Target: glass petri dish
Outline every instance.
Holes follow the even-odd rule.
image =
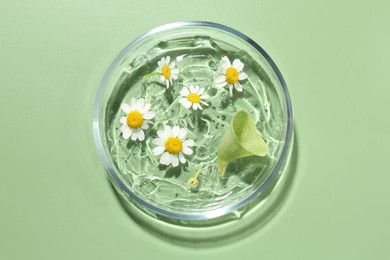
[[[268,54],[255,42],[240,32],[221,24],[199,21],[173,23],[158,27],[137,38],[122,50],[109,67],[99,87],[94,108],[93,127],[96,144],[105,166],[110,180],[120,196],[135,209],[145,213],[145,217],[164,221],[173,225],[188,226],[213,226],[227,222],[253,207],[269,195],[283,173],[283,168],[291,151],[293,124],[291,103],[287,87],[279,70]],[[262,156],[253,155],[230,159],[222,176],[218,168],[221,143],[226,133],[233,131],[232,120],[239,111],[245,111],[250,117],[267,146],[267,153]],[[181,139],[174,139],[168,144],[169,136]],[[227,70],[232,67],[236,69],[229,74]]]

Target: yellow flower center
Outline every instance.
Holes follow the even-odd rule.
[[[194,93],[190,93],[187,97],[188,100],[193,103],[200,103],[201,99],[201,97],[199,95]]]
[[[171,75],[171,70],[169,66],[168,65],[164,65],[162,68],[162,75],[166,78],[164,79],[169,79]]]
[[[238,80],[239,76],[239,74],[236,68],[232,67],[229,67],[226,72],[226,81],[231,84],[235,84]]]
[[[197,178],[193,177],[191,177],[188,182],[188,186],[189,185],[193,187],[196,187],[197,186],[199,182]]]
[[[141,113],[137,111],[131,111],[127,116],[127,124],[132,128],[138,128],[142,126],[143,124],[143,117]]]
[[[169,137],[165,143],[165,147],[168,152],[172,154],[178,154],[182,149],[182,142],[179,138],[175,137]]]

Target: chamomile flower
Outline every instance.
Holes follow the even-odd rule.
[[[199,180],[198,179],[194,177],[190,177],[187,183],[187,186],[188,184],[191,188],[195,188],[199,183]]]
[[[205,94],[204,93],[205,89],[198,86],[191,86],[193,85],[189,86],[189,90],[187,87],[183,87],[180,93],[183,97],[179,99],[179,103],[181,103],[184,107],[188,109],[192,106],[192,109],[196,110],[198,109],[202,110],[201,104],[207,106],[209,105],[203,100],[209,99],[209,95]]]
[[[187,185],[191,186],[189,187],[192,188],[196,188],[198,186],[199,182],[198,177],[201,172],[201,169],[200,169],[196,172],[195,176],[189,178],[188,183],[187,181]]]
[[[164,130],[158,130],[157,132],[158,138],[153,139],[153,143],[157,145],[153,150],[153,155],[161,155],[160,164],[166,165],[170,165],[170,164],[174,167],[178,166],[180,161],[183,165],[186,161],[184,155],[190,155],[194,152],[191,148],[194,144],[194,140],[185,140],[186,133],[186,129],[175,126],[172,127],[168,126],[164,126]]]
[[[239,59],[235,59],[231,65],[230,61],[227,56],[225,56],[221,58],[218,70],[218,74],[215,79],[215,82],[216,86],[221,88],[226,86],[227,85],[229,89],[229,92],[230,96],[233,96],[233,89],[234,87],[237,91],[242,92],[244,87],[238,82],[247,78],[247,74],[246,73],[242,71],[244,65]]]
[[[160,74],[160,81],[167,86],[165,87],[168,88],[169,88],[170,85],[172,85],[172,80],[178,78],[179,71],[176,67],[175,69],[175,62],[170,62],[170,56],[166,56],[168,57],[163,57],[158,63],[159,68],[158,66],[157,72],[161,73]]]
[[[154,118],[156,112],[149,111],[151,105],[150,103],[146,103],[144,99],[140,97],[137,101],[134,97],[130,99],[130,104],[125,103],[121,104],[121,110],[127,115],[119,119],[121,124],[122,122],[122,125],[120,129],[122,133],[123,139],[129,139],[131,136],[131,140],[137,140],[143,141],[145,138],[144,130],[148,129],[149,127],[150,120]]]

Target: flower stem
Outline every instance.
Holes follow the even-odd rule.
[[[142,80],[144,80],[153,76],[160,75],[162,74],[159,72],[154,72],[149,74],[148,74],[142,77]]]
[[[194,178],[197,179],[199,174],[201,173],[201,168],[199,169],[198,170],[195,175]]]

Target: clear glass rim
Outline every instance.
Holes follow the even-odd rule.
[[[221,24],[205,21],[185,21],[167,24],[157,27],[138,37],[124,48],[117,56],[110,65],[104,75],[97,92],[93,110],[93,130],[95,142],[99,153],[103,161],[105,167],[111,179],[120,190],[131,200],[152,212],[171,218],[182,220],[203,220],[216,218],[227,214],[246,205],[264,191],[274,180],[278,174],[287,158],[292,137],[293,127],[293,123],[292,106],[289,93],[283,76],[274,62],[264,49],[253,40],[237,30]],[[260,187],[249,196],[235,204],[226,206],[222,208],[200,213],[189,213],[187,214],[174,212],[159,208],[143,200],[127,188],[117,174],[106,153],[104,147],[100,134],[99,117],[100,119],[100,108],[106,84],[113,72],[116,66],[129,50],[146,38],[154,34],[172,29],[182,27],[199,27],[214,28],[222,30],[232,34],[242,39],[253,47],[265,58],[277,77],[281,85],[285,100],[287,111],[287,128],[284,146],[278,161],[271,173]]]

